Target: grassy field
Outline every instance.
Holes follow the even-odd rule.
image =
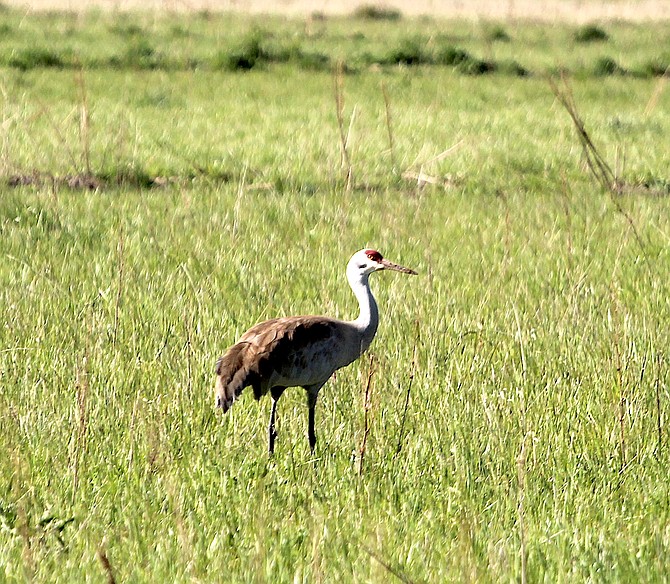
[[[661,75],[668,27],[609,24],[596,33],[568,26],[363,19],[293,20],[223,16],[30,15],[7,11],[0,46],[2,105],[0,216],[0,578],[9,582],[391,582],[581,582],[668,582],[670,559],[669,363],[670,174],[667,166],[670,98]],[[372,278],[383,321],[370,353],[324,386],[317,409],[318,452],[311,458],[306,437],[307,410],[302,389],[288,390],[279,404],[277,454],[267,459],[266,425],[270,404],[246,393],[224,419],[213,407],[213,363],[248,326],[272,316],[314,313],[353,318],[357,308],[343,274],[349,255],[367,245],[420,272],[417,279],[382,273]],[[594,143],[615,172],[624,194],[607,193],[592,179],[570,118],[550,89],[544,74],[566,68],[576,104]],[[363,461],[364,390],[372,368],[369,433]],[[336,85],[350,166],[342,163]],[[468,55],[456,63],[442,57],[453,48]]]

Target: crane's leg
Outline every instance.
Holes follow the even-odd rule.
[[[271,456],[274,452],[274,444],[277,433],[275,427],[275,420],[277,404],[278,400],[277,401],[273,396],[272,401],[272,406],[270,418],[268,431],[269,437],[269,453]]]
[[[314,453],[317,439],[316,440],[315,425],[315,408],[319,391],[324,384],[323,382],[319,384],[305,387],[307,394],[309,412],[308,423],[308,436],[311,452]]]
[[[272,406],[268,430],[269,440],[269,454],[272,455],[274,451],[274,444],[277,434],[275,427],[275,423],[277,403],[282,394],[285,389],[284,387],[273,387],[271,390]]]
[[[315,408],[318,394],[314,393],[315,394],[310,393],[308,396],[309,418],[308,419],[308,435],[311,453],[313,454],[315,449],[316,444],[315,423]]]

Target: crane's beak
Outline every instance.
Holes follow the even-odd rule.
[[[409,268],[396,264],[385,259],[382,259],[380,263],[384,267],[381,269],[387,269],[407,274],[414,275],[418,275],[417,272]]]

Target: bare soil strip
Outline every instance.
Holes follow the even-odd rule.
[[[147,10],[188,12],[193,11],[230,11],[254,14],[267,13],[295,16],[306,16],[316,13],[327,15],[341,15],[353,13],[359,6],[372,4],[397,9],[407,16],[429,15],[448,18],[463,18],[470,19],[556,21],[578,23],[612,20],[623,20],[636,22],[666,20],[670,19],[670,1],[666,0],[497,0],[387,0],[382,2],[353,0],[115,0],[4,0],[3,5],[37,11],[52,10],[83,11],[93,8],[109,10]]]

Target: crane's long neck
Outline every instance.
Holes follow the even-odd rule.
[[[370,345],[376,333],[378,327],[379,319],[378,307],[369,285],[368,275],[355,275],[349,277],[349,282],[354,293],[359,303],[360,311],[358,318],[352,323],[356,328],[360,335],[360,353],[363,353]]]

